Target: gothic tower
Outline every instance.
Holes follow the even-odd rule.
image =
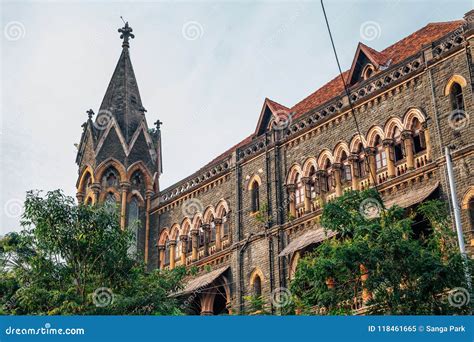
[[[82,126],[83,130],[76,159],[79,169],[78,179],[76,185],[78,202],[88,204],[107,202],[116,203],[120,210],[120,222],[122,229],[133,229],[137,242],[130,248],[148,260],[148,244],[150,231],[149,216],[152,195],[158,192],[158,180],[161,173],[161,154],[160,121],[155,122],[156,128],[149,129],[132,65],[129,51],[130,47],[129,40],[134,37],[127,21],[124,27],[118,30],[123,41],[121,54],[95,119],[93,110],[87,111],[88,119]]]

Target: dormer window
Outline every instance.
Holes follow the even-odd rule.
[[[367,80],[368,79],[373,75],[375,70],[373,65],[372,64],[367,64],[363,70],[362,75],[363,80]]]

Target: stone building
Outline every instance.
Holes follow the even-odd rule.
[[[365,189],[376,185],[388,206],[397,204],[407,209],[429,198],[449,199],[444,147],[450,146],[467,249],[474,248],[474,183],[472,171],[474,164],[473,124],[469,117],[474,105],[473,96],[474,11],[470,11],[462,20],[430,24],[379,52],[359,42],[351,68],[329,82],[292,107],[287,107],[269,99],[265,99],[253,133],[190,176],[165,189],[159,187],[161,165],[160,120],[152,130],[148,126],[129,55],[129,40],[134,37],[128,23],[120,30],[123,49],[97,116],[91,110],[83,131],[77,157],[79,168],[77,196],[79,203],[114,202],[120,206],[122,229],[132,229],[138,239],[131,249],[143,257],[149,268],[173,268],[180,265],[196,268],[197,274],[179,295],[187,298],[187,310],[192,314],[240,313],[245,306],[244,295],[260,294],[270,302],[270,298],[287,287],[299,259],[303,254],[328,237],[318,223],[323,204],[350,189]],[[278,309],[273,300],[272,309],[276,314]]]

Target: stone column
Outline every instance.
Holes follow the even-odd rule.
[[[101,188],[101,187],[100,183],[96,182],[95,182],[91,184],[91,189],[93,193],[93,204],[97,204],[99,201],[99,196]]]
[[[159,254],[159,268],[162,269],[163,269],[165,260],[165,247],[164,245],[160,245],[158,246]]]
[[[336,196],[338,197],[342,195],[342,183],[341,179],[342,165],[339,163],[334,163],[332,167],[333,167],[334,172],[334,176],[335,188]]]
[[[82,204],[84,200],[84,196],[85,196],[83,192],[82,191],[78,191],[76,194],[76,199],[77,197],[78,204]]]
[[[387,169],[389,178],[391,178],[395,177],[396,173],[394,157],[394,146],[393,148],[394,143],[393,139],[386,139],[384,140],[383,141],[383,147],[384,145],[387,161]]]
[[[370,182],[373,186],[377,184],[376,171],[376,163],[375,156],[376,152],[375,148],[369,147],[367,147],[365,152],[367,156],[369,163],[369,176]]]
[[[327,178],[327,172],[324,170],[319,170],[316,172],[317,178],[317,182],[319,182],[319,186],[320,192],[319,196],[321,200],[321,206],[325,204],[326,202],[326,197],[327,191],[329,191],[330,190],[326,188],[327,184],[326,176]],[[325,183],[326,181],[326,185]]]
[[[145,241],[144,260],[146,265],[148,261],[149,249],[149,245],[150,225],[150,219],[151,199],[152,194],[153,196],[153,191],[151,190],[147,190],[145,194],[146,200],[146,206],[145,227]]]
[[[304,196],[304,212],[306,213],[310,213],[311,211],[311,181],[310,177],[303,177],[302,179],[302,183],[303,181],[305,191]]]
[[[121,200],[121,222],[120,220],[122,230],[125,230],[126,222],[126,217],[127,201],[127,197],[128,191],[130,187],[130,183],[128,182],[121,182],[120,184],[122,193]]]
[[[215,240],[216,246],[216,251],[220,251],[222,248],[222,242],[221,238],[222,230],[222,219],[218,218],[214,219],[214,221],[216,227],[216,242]]]
[[[295,195],[295,191],[296,187],[295,184],[287,184],[286,186],[288,195],[289,203],[289,212],[291,216],[296,217],[296,212]]]
[[[202,228],[204,233],[204,256],[209,256],[209,251],[210,233],[210,224],[202,224]]]
[[[191,230],[192,242],[192,260],[193,262],[198,260],[198,255],[199,243],[198,239],[199,235],[199,230],[195,229],[193,229]]]
[[[359,171],[359,175],[356,175],[356,167],[355,163],[357,163],[359,158],[358,157],[356,154],[351,154],[348,158],[350,165],[351,169],[352,183],[352,190],[359,190],[359,186],[360,170]]]
[[[169,241],[170,251],[170,269],[174,269],[175,267],[175,257],[177,245],[176,244],[176,240],[171,240]]]
[[[188,236],[184,235],[182,235],[178,238],[180,238],[181,246],[181,264],[184,266],[186,266],[186,262],[187,244]]]
[[[432,149],[430,135],[427,122],[426,121],[422,123],[422,127],[423,129],[421,133],[420,131],[420,134],[424,134],[426,150],[426,154],[428,162],[432,160]]]
[[[414,169],[414,154],[413,147],[412,132],[408,130],[404,130],[402,133],[402,137],[405,149],[406,156],[406,160],[408,169]]]

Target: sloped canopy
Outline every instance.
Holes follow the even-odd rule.
[[[226,271],[230,266],[226,266],[221,268],[217,269],[193,279],[188,282],[183,290],[173,294],[173,296],[181,296],[202,290],[210,285]]]
[[[414,205],[422,202],[428,198],[439,186],[439,180],[433,184],[410,190],[407,194],[385,201],[385,207],[388,208],[392,207],[393,205],[397,205],[402,208],[408,208]]]
[[[326,232],[323,228],[319,228],[315,230],[311,230],[307,232],[301,236],[296,238],[292,241],[280,252],[279,256],[281,257],[286,256],[292,253],[302,249],[312,244],[320,242],[337,234],[335,233],[337,232],[329,231]]]

